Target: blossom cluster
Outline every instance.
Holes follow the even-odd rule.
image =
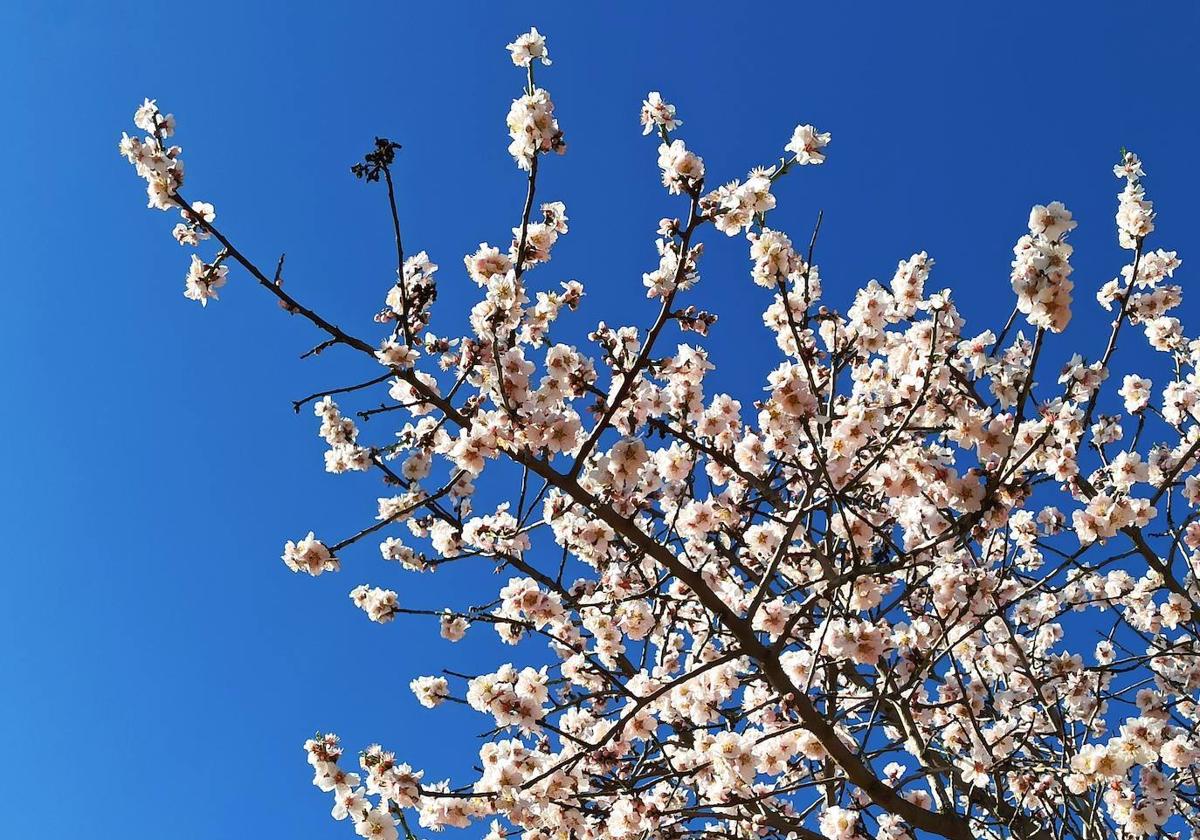
[[[566,143],[554,115],[554,104],[547,90],[533,86],[533,64],[539,61],[544,65],[550,65],[545,39],[534,29],[520,36],[508,46],[514,65],[527,69],[529,82],[527,91],[512,103],[507,120],[511,141],[509,151],[521,169],[530,170],[538,153],[552,151],[562,155],[566,150]]]
[[[1036,205],[1031,212],[1029,222],[1029,233],[1021,238],[1014,248],[1012,286],[1017,298],[1018,308],[1033,326],[1059,333],[1066,329],[1071,317],[1070,307],[1073,284],[1069,279],[1072,269],[1069,262],[1072,252],[1071,246],[1064,241],[1065,234],[1074,229],[1077,224],[1061,202],[1052,202],[1047,206]]]
[[[216,213],[212,204],[204,202],[185,203],[178,195],[184,181],[184,165],[180,156],[183,149],[177,145],[167,145],[167,140],[174,135],[176,125],[174,115],[161,113],[155,100],[146,99],[134,114],[134,125],[146,134],[141,138],[123,133],[118,150],[147,182],[148,207],[163,210],[179,208],[184,221],[174,226],[173,236],[181,245],[196,246],[210,237]],[[185,282],[185,296],[206,306],[209,300],[218,299],[218,291],[226,282],[228,271],[223,253],[210,263],[193,254]]]

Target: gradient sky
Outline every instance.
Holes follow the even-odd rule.
[[[482,594],[498,584],[490,575],[417,577],[383,565],[371,543],[346,554],[343,573],[315,580],[289,575],[278,558],[282,542],[312,529],[336,539],[372,521],[376,481],[324,475],[314,417],[293,415],[289,401],[362,372],[345,354],[297,360],[319,337],[238,275],[206,311],[181,297],[188,255],[168,235],[175,218],[144,209],[143,186],[115,149],[144,95],[177,115],[191,198],[215,202],[220,227],[264,266],[286,250],[289,289],[339,322],[362,327],[393,279],[384,193],[356,182],[347,170],[381,133],[404,144],[397,170],[406,243],[443,266],[439,323],[458,323],[471,291],[459,261],[483,239],[502,244],[519,213],[524,181],[507,154],[504,116],[522,81],[503,46],[532,23],[548,36],[553,65],[538,76],[554,95],[571,150],[544,166],[543,197],[566,200],[572,229],[536,282],[580,278],[589,293],[579,325],[648,321],[640,274],[654,265],[653,232],[658,218],[684,209],[657,184],[654,141],[641,136],[636,113],[647,90],[661,90],[686,122],[681,136],[704,157],[713,184],[777,157],[798,121],[833,133],[827,164],[784,179],[774,222],[804,242],[819,208],[826,216],[817,255],[829,298],[844,307],[848,292],[922,248],[937,260],[930,287],[950,286],[974,328],[999,327],[1012,305],[1007,266],[1032,204],[1059,198],[1076,214],[1076,327],[1046,352],[1098,355],[1106,322],[1091,294],[1122,265],[1113,227],[1118,149],[1134,148],[1146,162],[1148,191],[1161,215],[1153,245],[1179,249],[1187,289],[1200,208],[1197,6],[1162,4],[1135,13],[1129,4],[946,4],[914,13],[896,4],[706,4],[603,4],[604,12],[500,3],[7,3],[0,8],[0,82],[10,127],[0,134],[0,213],[6,246],[0,364],[10,403],[8,460],[0,478],[7,547],[0,601],[0,726],[8,758],[0,763],[1,835],[106,838],[334,838],[354,835],[328,818],[329,799],[311,787],[300,743],[316,729],[336,729],[352,751],[379,739],[436,780],[468,766],[485,719],[458,709],[424,711],[407,690],[409,678],[445,667],[467,672],[502,662],[486,629],[454,648],[437,638],[433,620],[371,625],[345,596],[360,581],[393,587],[407,604],[440,606],[449,593]],[[767,300],[749,281],[744,242],[709,236],[698,302],[723,317],[708,345],[718,363],[717,386],[758,380],[776,357],[758,314]]]

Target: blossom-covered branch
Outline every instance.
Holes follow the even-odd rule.
[[[869,282],[843,301],[828,299],[815,261],[821,216],[803,251],[769,221],[784,174],[825,162],[831,134],[799,124],[778,159],[714,188],[702,159],[679,134],[684,121],[658,91],[641,103],[642,132],[657,139],[662,185],[677,208],[654,231],[658,258],[641,279],[658,312],[649,327],[595,325],[583,347],[551,338],[585,297],[581,283],[541,280],[569,220],[562,201],[543,201],[546,157],[567,152],[550,93],[535,80],[535,67],[550,64],[545,38],[534,28],[507,47],[525,80],[508,113],[509,150],[526,183],[510,242],[480,245],[464,257],[465,275],[481,289],[464,335],[434,332],[439,269],[426,250],[406,253],[396,195],[396,142],[380,137],[353,174],[386,187],[396,253],[396,278],[359,338],[284,291],[281,265],[266,273],[217,226],[213,204],[187,200],[174,120],[148,99],[134,116],[143,137],[124,136],[119,148],[146,181],[150,207],[181,213],[174,239],[193,250],[184,295],[207,306],[238,266],[322,335],[314,351],[346,346],[364,362],[364,374],[293,402],[314,407],[329,473],[376,473],[388,494],[340,539],[305,538],[284,545],[286,567],[313,575],[367,565],[357,547],[373,536],[383,559],[419,574],[453,563],[509,574],[490,604],[407,605],[395,590],[363,583],[349,597],[374,622],[437,618],[440,635],[453,643],[484,624],[515,651],[489,673],[416,675],[410,686],[423,707],[462,702],[492,721],[473,777],[433,782],[381,745],[366,746],[352,771],[337,736],[322,733],[305,744],[317,787],[334,795],[333,815],[370,839],[489,822],[488,838],[732,838],[1129,838],[1197,829],[1200,663],[1200,472],[1200,342],[1183,331],[1175,252],[1152,247],[1155,217],[1138,156],[1124,151],[1118,164],[1117,241],[1130,258],[1094,296],[1114,316],[1108,333],[1048,374],[1045,359],[1073,318],[1072,215],[1059,201],[1033,206],[1009,267],[1014,313],[998,332],[968,330],[949,290],[928,289],[935,261],[922,251],[900,261],[889,283]],[[696,305],[704,250],[740,235],[748,242],[748,290],[758,285],[777,360],[761,393],[710,393],[714,357],[702,346],[717,318]],[[1135,360],[1139,372],[1110,380],[1119,343],[1148,342]],[[359,423],[333,399],[357,400]],[[476,498],[507,501],[477,510]]]

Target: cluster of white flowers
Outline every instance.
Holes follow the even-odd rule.
[[[509,511],[506,502],[494,514],[472,518],[465,523],[462,533],[462,538],[465,543],[474,547],[484,554],[491,556],[518,556],[531,547],[528,534],[523,531],[515,517]]]
[[[492,715],[497,725],[502,727],[515,726],[525,733],[538,730],[538,723],[546,714],[545,704],[548,698],[548,676],[545,669],[524,668],[519,671],[510,664],[505,664],[495,672],[477,677],[469,681],[466,700],[472,708]]]
[[[659,263],[656,269],[643,275],[643,284],[647,289],[647,298],[664,298],[674,291],[691,289],[699,280],[697,261],[703,250],[700,245],[694,246],[681,256],[678,242],[660,238],[656,243],[659,254]]]
[[[507,46],[514,64],[519,67],[530,68],[535,60],[539,61],[544,65],[551,65],[548,54],[545,37],[538,32],[537,28],[533,27],[528,33],[523,33]]]
[[[807,267],[802,258],[796,253],[788,236],[780,231],[765,228],[758,232],[748,233],[750,244],[750,257],[753,262],[750,274],[755,284],[768,288],[785,287],[789,281],[794,283],[800,280]]]
[[[356,587],[349,593],[350,600],[367,614],[371,621],[379,623],[386,623],[393,620],[399,609],[397,592],[376,587],[370,587],[364,584]]]
[[[1145,191],[1140,179],[1145,175],[1140,159],[1132,152],[1125,152],[1122,161],[1114,167],[1114,174],[1119,178],[1124,178],[1126,182],[1123,190],[1119,195],[1119,202],[1116,218],[1120,243],[1122,247],[1131,250],[1137,249],[1144,238],[1154,230],[1154,218],[1153,203],[1145,199]]]
[[[362,471],[370,468],[372,462],[369,449],[357,445],[358,429],[353,420],[342,415],[337,405],[329,396],[325,396],[314,405],[314,412],[321,421],[319,433],[329,447],[325,454],[325,470],[332,473],[343,473],[349,471]]]
[[[334,794],[334,803],[331,813],[336,821],[350,818],[358,835],[369,840],[398,840],[399,833],[388,802],[412,806],[422,773],[414,773],[408,765],[397,765],[391,755],[376,747],[364,752],[360,759],[363,768],[368,774],[367,785],[362,787],[359,773],[345,772],[337,765],[343,752],[336,735],[319,735],[304,744],[308,760],[314,771],[314,785],[325,792]],[[380,795],[379,803],[373,806],[367,795]]]
[[[213,264],[205,263],[199,256],[192,254],[188,273],[185,279],[185,297],[200,302],[202,306],[206,306],[208,299],[219,299],[217,290],[226,284],[228,272],[228,266],[220,263]]]
[[[803,124],[796,127],[790,140],[785,149],[794,155],[797,163],[801,165],[816,165],[824,162],[825,156],[822,150],[827,146],[831,139],[831,133],[817,131],[813,125]]]
[[[486,286],[490,280],[496,277],[506,277],[513,268],[513,260],[510,256],[501,253],[499,249],[486,243],[481,243],[478,250],[473,254],[466,256],[464,260],[469,276],[478,286]]]
[[[1174,771],[1191,771],[1200,759],[1200,752],[1186,731],[1166,724],[1161,717],[1145,715],[1128,719],[1120,726],[1120,734],[1103,744],[1087,744],[1071,760],[1067,786],[1074,794],[1081,794],[1094,785],[1105,785],[1104,803],[1112,819],[1130,837],[1142,837],[1157,834],[1175,812],[1175,789],[1166,775],[1156,766],[1160,762]],[[1125,781],[1132,769],[1139,769],[1139,792]]]
[[[687,149],[683,140],[676,139],[668,143],[662,143],[659,148],[658,165],[662,172],[662,182],[671,194],[691,193],[698,189],[704,178],[705,173],[703,161],[699,156]]]
[[[542,204],[541,209],[543,221],[531,223],[513,229],[513,243],[509,253],[509,260],[514,263],[518,261],[518,250],[523,248],[519,261],[522,268],[527,268],[550,260],[551,250],[560,236],[568,232],[566,209],[563,201]]]
[[[410,681],[410,688],[421,705],[427,708],[434,708],[442,703],[449,695],[449,685],[446,677],[428,676],[422,676]]]
[[[465,636],[470,626],[470,622],[463,616],[454,614],[445,609],[439,619],[440,634],[442,638],[452,642],[461,641]]]
[[[1123,529],[1130,526],[1144,527],[1152,520],[1156,512],[1147,500],[1115,496],[1104,493],[1098,493],[1089,500],[1085,509],[1073,511],[1073,526],[1082,544],[1110,539]]]
[[[397,278],[397,282],[388,292],[385,301],[389,311],[389,318],[408,318],[406,329],[415,334],[429,324],[429,308],[436,296],[435,290],[436,284],[435,276],[438,266],[432,262],[424,250],[405,259]]]
[[[196,247],[202,241],[209,239],[211,235],[207,229],[201,223],[210,225],[214,222],[216,217],[215,208],[209,202],[192,202],[190,209],[181,209],[181,215],[185,221],[177,224],[172,230],[172,234],[180,245]]]
[[[429,568],[426,557],[405,544],[401,540],[393,536],[388,536],[380,545],[380,552],[383,559],[397,562],[404,568],[411,571],[423,571]]]
[[[162,114],[154,100],[146,99],[134,114],[134,125],[147,134],[142,139],[123,133],[119,145],[120,152],[147,182],[148,207],[163,210],[179,209],[184,221],[174,227],[172,234],[179,244],[194,247],[211,237],[210,227],[217,215],[212,203],[196,201],[187,206],[177,194],[184,182],[184,167],[179,146],[165,143],[176,132],[174,115]],[[208,301],[218,299],[218,290],[227,283],[228,267],[223,264],[224,253],[209,263],[193,253],[185,282],[184,296],[206,307]]]
[[[682,124],[682,120],[677,118],[675,106],[664,101],[659,92],[653,91],[648,94],[642,105],[640,119],[643,129],[643,135],[647,135],[656,130],[668,132],[672,131]]]
[[[552,151],[560,155],[566,152],[566,142],[554,114],[554,104],[545,88],[536,88],[514,100],[507,117],[507,124],[511,140],[509,151],[521,169],[529,171],[537,154]]]
[[[773,168],[752,170],[744,183],[735,182],[722,186],[702,199],[702,203],[711,215],[716,229],[731,237],[743,230],[748,230],[757,219],[764,218],[766,213],[775,207],[775,199],[771,192]]]
[[[1029,221],[1029,234],[1022,237],[1014,247],[1011,278],[1013,291],[1017,294],[1017,307],[1032,325],[1055,332],[1063,332],[1070,320],[1073,283],[1069,279],[1072,269],[1069,261],[1073,250],[1063,237],[1077,226],[1070,213],[1060,202],[1054,201],[1047,205],[1036,205],[1031,211]]]
[[[821,834],[830,840],[852,840],[861,836],[858,832],[858,816],[855,811],[837,806],[831,806],[822,812],[819,822]]]
[[[1140,412],[1148,407],[1151,397],[1152,382],[1148,379],[1135,374],[1125,375],[1121,389],[1117,392],[1124,400],[1125,410],[1132,414]]]
[[[816,645],[824,655],[837,659],[846,659],[857,664],[875,665],[883,654],[889,643],[887,628],[868,622],[837,619],[813,632]]]
[[[294,572],[304,572],[315,577],[327,571],[338,571],[340,566],[338,560],[320,540],[316,539],[314,533],[310,531],[306,537],[298,541],[286,541],[282,558],[286,565]]]
[[[176,206],[174,197],[184,180],[184,169],[180,154],[182,150],[178,145],[167,146],[164,141],[174,135],[175,119],[173,115],[163,115],[154,100],[146,99],[134,114],[134,125],[147,134],[141,139],[123,133],[118,150],[136,168],[138,175],[147,181],[148,207],[164,210],[169,210]]]
[[[420,351],[410,345],[402,343],[393,337],[389,337],[383,341],[375,355],[381,364],[389,368],[406,369],[411,368],[420,355]]]

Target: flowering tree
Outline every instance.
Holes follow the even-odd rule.
[[[901,261],[890,284],[860,288],[844,313],[823,306],[814,230],[805,250],[767,223],[783,175],[824,161],[830,135],[799,125],[779,161],[713,190],[702,161],[678,136],[676,109],[652,92],[641,107],[643,133],[656,135],[663,185],[683,211],[658,227],[659,262],[643,279],[659,313],[650,328],[596,326],[587,349],[552,341],[555,320],[581,303],[582,285],[532,282],[569,226],[563,203],[534,200],[545,156],[567,150],[549,92],[535,83],[535,66],[551,62],[536,28],[508,46],[527,83],[507,114],[513,160],[528,176],[523,212],[506,247],[483,244],[464,263],[481,293],[462,337],[432,332],[437,268],[424,251],[406,257],[394,195],[395,143],[381,138],[353,174],[387,186],[398,274],[366,338],[338,328],[284,289],[281,268],[263,270],[216,225],[212,204],[185,201],[174,119],[148,100],[134,116],[145,137],[123,137],[119,148],[148,183],[150,207],[181,212],[177,242],[215,255],[192,254],[184,296],[206,306],[236,266],[324,335],[310,353],[341,346],[374,367],[362,380],[297,401],[316,406],[328,472],[377,472],[388,489],[373,523],[341,539],[287,541],[282,559],[293,572],[331,573],[357,543],[377,539],[382,558],[419,573],[455,562],[497,567],[509,578],[490,605],[409,609],[388,589],[357,585],[349,596],[376,623],[411,614],[435,617],[451,642],[483,623],[519,648],[527,662],[472,676],[418,676],[410,686],[425,707],[453,699],[491,718],[495,728],[479,751],[479,777],[434,783],[380,745],[365,748],[353,773],[334,734],[305,743],[317,786],[334,796],[333,814],[370,839],[491,821],[488,838],[812,837],[1137,837],[1198,826],[1200,521],[1199,345],[1169,312],[1181,303],[1175,252],[1146,249],[1155,222],[1137,155],[1120,159],[1117,233],[1129,263],[1095,295],[1114,320],[1093,362],[1076,355],[1057,376],[1038,376],[1044,347],[1072,318],[1071,213],[1058,202],[1035,206],[1012,259],[1013,313],[999,333],[967,331],[948,291],[927,291],[933,261],[923,252]],[[698,282],[704,231],[748,238],[751,275],[781,359],[754,404],[704,390],[710,359],[699,344],[716,318],[687,301]],[[1099,413],[1118,397],[1102,395],[1119,336],[1142,329],[1160,369],[1119,383],[1125,417]],[[371,402],[357,417],[399,418],[388,434],[372,444],[333,397]],[[509,501],[494,509],[476,509],[473,500],[484,478]],[[665,349],[676,330],[692,342]]]

